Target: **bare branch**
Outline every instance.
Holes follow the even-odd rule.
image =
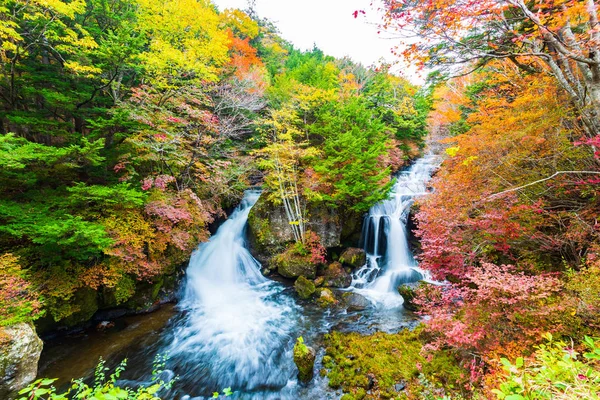
[[[552,179],[559,175],[564,174],[589,174],[600,175],[600,171],[558,171],[550,176],[530,183],[500,192],[490,195],[485,200],[493,198],[512,192],[520,190],[524,188],[538,184]]]

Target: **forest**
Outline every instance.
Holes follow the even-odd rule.
[[[393,65],[365,66],[348,58],[332,58],[317,47],[302,51],[283,38],[274,22],[260,16],[253,7],[221,10],[209,0],[3,0],[0,13],[0,399],[203,399],[207,398],[280,399],[322,398],[361,399],[600,399],[600,37],[599,6],[595,0],[431,0],[386,0],[379,3],[380,28],[394,37],[396,59],[419,69],[426,79],[420,86],[397,73]],[[129,318],[150,319],[167,306],[171,310],[161,326],[133,335]],[[127,346],[87,354],[83,343],[132,335]],[[365,1],[364,9],[340,18],[357,18],[374,12]],[[70,376],[65,364],[87,365]],[[75,353],[60,364],[58,353]]]

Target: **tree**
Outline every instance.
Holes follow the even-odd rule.
[[[264,181],[271,190],[270,199],[276,204],[283,204],[285,212],[296,242],[305,242],[307,217],[306,212],[306,201],[299,182],[306,160],[317,156],[319,152],[304,140],[305,134],[301,129],[301,121],[293,108],[285,107],[280,110],[271,111],[270,116],[262,121],[261,130],[267,145],[257,153],[263,157],[258,166],[270,172]]]
[[[600,135],[600,27],[598,17],[598,5],[595,0],[548,0],[529,2],[522,0],[496,0],[471,1],[457,0],[409,1],[387,0],[385,4],[386,15],[383,27],[399,32],[403,37],[412,37],[414,43],[398,51],[410,61],[416,61],[419,65],[446,67],[454,65],[479,68],[496,59],[507,59],[526,71],[538,71],[543,69],[555,77],[577,107],[589,137]]]
[[[319,196],[333,207],[346,206],[360,212],[365,211],[375,203],[387,197],[391,185],[389,168],[382,162],[382,158],[387,154],[389,137],[386,132],[388,128],[360,98],[355,97],[343,102],[331,102],[321,107],[316,113],[317,119],[309,128],[311,135],[318,135],[323,138],[323,156],[314,163],[314,170],[320,177]]]

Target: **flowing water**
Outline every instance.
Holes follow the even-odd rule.
[[[157,329],[145,340],[138,335],[126,349],[121,347],[108,358],[114,366],[121,358],[130,357],[125,377],[131,385],[149,380],[152,360],[156,354],[168,354],[166,377],[179,376],[174,390],[161,395],[167,399],[209,399],[213,392],[228,387],[235,391],[234,399],[333,399],[341,396],[327,387],[326,379],[318,375],[323,351],[321,347],[324,334],[332,329],[365,333],[380,331],[393,332],[414,324],[419,318],[401,308],[402,300],[396,290],[397,284],[420,280],[425,274],[417,266],[408,246],[406,225],[409,209],[415,197],[426,193],[426,183],[435,167],[435,157],[428,156],[419,160],[406,171],[399,174],[389,199],[374,206],[365,219],[362,242],[368,255],[368,264],[356,271],[350,290],[365,296],[373,304],[365,310],[349,312],[342,305],[325,311],[311,302],[299,300],[290,286],[263,277],[257,260],[252,257],[246,245],[245,232],[249,211],[261,194],[257,191],[248,191],[241,203],[208,242],[201,244],[191,257],[176,313],[162,329]],[[308,386],[298,383],[292,353],[297,336],[303,336],[306,342],[319,349],[314,380]],[[65,348],[83,348],[97,342],[106,344],[108,335],[122,336],[126,329],[112,333],[91,333],[78,341],[64,343]],[[79,363],[74,355],[63,359],[55,359],[42,370],[44,375],[51,376],[65,366]],[[59,346],[49,351],[53,354],[61,353]]]
[[[410,249],[408,240],[407,223],[411,206],[416,198],[427,194],[427,183],[431,178],[432,173],[437,167],[435,155],[428,155],[418,160],[408,169],[398,174],[389,198],[373,206],[364,220],[362,239],[364,249],[367,254],[367,264],[353,274],[352,290],[366,297],[376,304],[386,308],[398,307],[404,302],[397,290],[398,286],[404,283],[411,283],[427,278],[425,271],[419,269]]]

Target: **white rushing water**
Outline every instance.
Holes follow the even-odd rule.
[[[430,179],[433,172],[437,167],[437,158],[431,154],[418,160],[408,169],[400,173],[388,199],[373,206],[365,218],[362,235],[368,263],[353,274],[352,290],[364,296],[377,305],[386,308],[392,308],[400,306],[403,301],[396,288],[403,283],[416,282],[427,277],[425,271],[419,269],[409,247],[406,227],[410,208],[416,198],[427,194],[427,183]]]
[[[197,387],[188,389],[195,393],[200,386],[209,391],[218,391],[226,387],[233,387],[240,392],[255,393],[244,397],[266,398],[267,394],[257,395],[270,389],[286,387],[295,378],[289,350],[293,341],[292,330],[298,318],[293,300],[288,295],[280,295],[284,287],[261,276],[259,263],[252,256],[246,246],[244,234],[249,212],[261,193],[257,191],[248,191],[240,205],[209,241],[200,245],[190,259],[184,293],[180,306],[186,316],[174,330],[172,342],[168,350],[170,357],[177,361],[179,374],[183,380],[194,382]]]

